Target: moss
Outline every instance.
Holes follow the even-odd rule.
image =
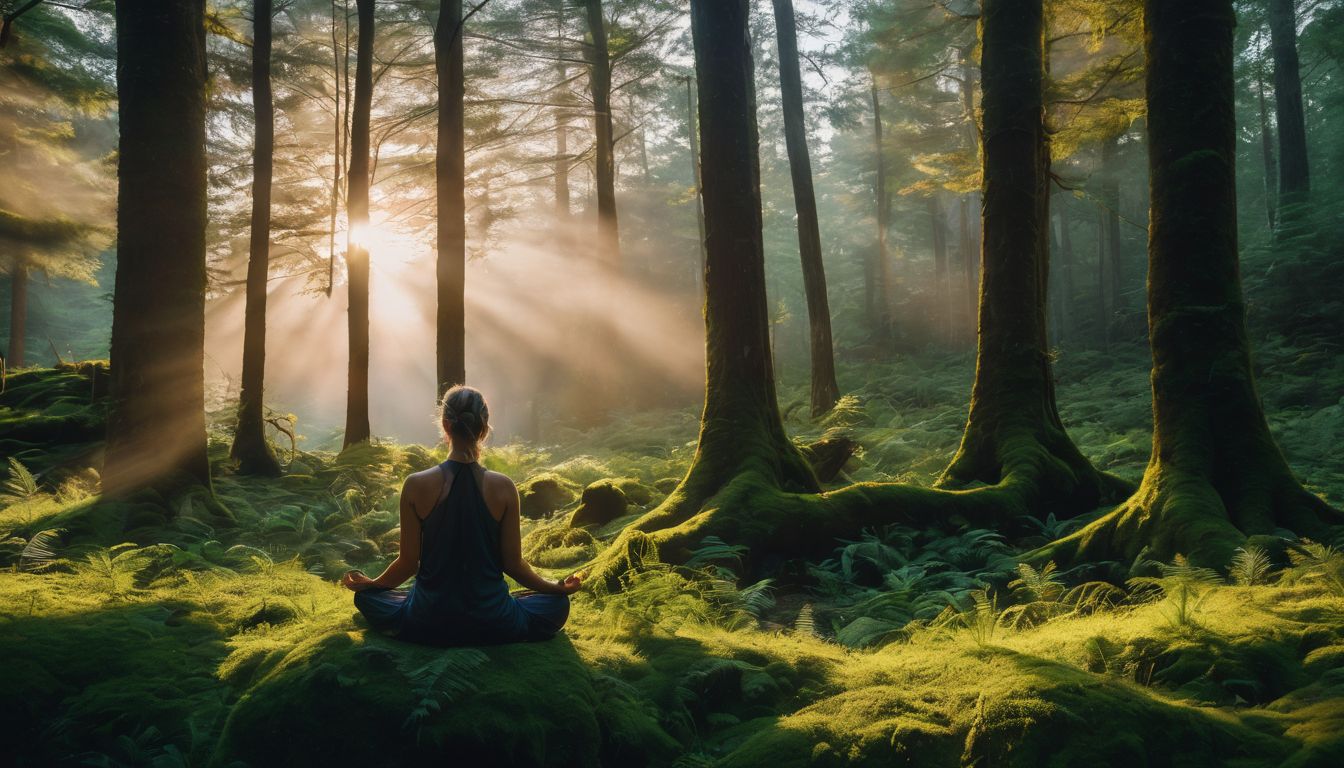
[[[541,519],[574,501],[578,496],[578,486],[555,473],[548,472],[530,477],[518,486],[520,497],[520,511],[523,516],[530,519]]]
[[[575,527],[601,526],[623,516],[626,512],[628,501],[623,491],[613,480],[603,480],[592,483],[585,488],[580,499],[579,507],[575,510],[570,519],[570,526]]]

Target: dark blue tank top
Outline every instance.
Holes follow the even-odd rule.
[[[503,574],[501,560],[501,523],[492,517],[480,488],[485,471],[477,464],[449,460],[439,465],[449,489],[422,522],[421,551],[416,581],[410,593],[408,619],[416,631],[441,642],[489,643],[514,641],[525,636],[528,630],[528,616],[509,592]]]

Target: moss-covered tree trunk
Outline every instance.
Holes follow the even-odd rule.
[[[206,221],[205,90],[206,74],[204,0],[155,3],[118,0],[116,7],[118,115],[119,123],[117,240],[118,256],[110,350],[111,402],[103,479],[104,492],[116,494],[151,485],[163,490],[187,484],[210,485],[204,414],[204,332]]]
[[[273,476],[280,474],[280,466],[264,436],[264,373],[266,353],[266,312],[270,241],[270,210],[274,141],[274,113],[271,84],[272,0],[254,0],[253,11],[252,89],[255,118],[254,133],[252,200],[249,259],[247,272],[244,338],[238,423],[230,453],[242,473]]]
[[[835,375],[830,313],[810,159],[807,143],[796,29],[792,0],[773,0],[779,50],[781,87],[786,140],[798,225],[799,246],[808,313],[811,362],[811,412],[814,417],[829,411],[840,395]]]
[[[706,508],[707,502],[737,478],[764,490],[817,491],[817,482],[812,470],[784,432],[778,408],[770,346],[764,262],[753,59],[747,31],[749,12],[747,0],[693,0],[691,5],[702,146],[707,255],[705,316],[707,345],[706,394],[697,451],[687,475],[662,505],[630,526],[632,531],[654,531],[682,525]],[[742,525],[751,525],[754,505],[746,504],[718,510],[725,517],[742,516]]]
[[[27,310],[28,267],[22,258],[16,258],[10,273],[11,302],[10,307],[10,331],[8,356],[5,360],[7,366],[16,368],[24,365]]]
[[[1152,380],[1154,428],[1152,455],[1139,490],[1117,510],[1039,554],[1067,562],[1085,559],[1132,559],[1149,546],[1149,557],[1165,560],[1182,553],[1199,565],[1223,566],[1247,535],[1272,534],[1281,527],[1303,536],[1319,536],[1344,517],[1301,487],[1288,468],[1267,427],[1251,370],[1238,263],[1235,181],[1235,131],[1233,73],[1233,31],[1235,17],[1231,0],[1146,0],[1145,9],[1150,185],[1149,281],[1148,286],[1149,329],[1153,358]]]
[[[1285,205],[1305,202],[1310,190],[1310,171],[1307,152],[1301,82],[1296,35],[1296,15],[1293,0],[1268,0],[1268,18],[1271,35],[1271,46],[1274,63],[1275,101],[1279,140],[1279,193]]]
[[[437,390],[440,395],[453,385],[465,383],[465,263],[466,259],[465,200],[464,77],[462,18],[462,0],[441,0],[434,38],[438,99],[438,118],[435,169],[437,204],[437,275],[436,352]]]
[[[598,245],[603,263],[615,267],[621,266],[616,202],[614,189],[615,173],[613,124],[611,106],[611,65],[602,0],[585,0],[586,17],[590,35],[590,88],[593,101],[595,132],[594,159],[594,173],[597,209]]]
[[[1067,437],[1057,412],[1045,329],[1048,201],[1047,188],[1049,159],[1043,122],[1042,0],[986,0],[982,17],[983,231],[978,356],[969,417],[959,450],[938,484],[947,489],[982,483],[1017,488],[1035,502],[1047,503],[1056,514],[1074,514],[1091,509],[1119,493],[1121,484],[1095,470]]]
[[[370,124],[374,27],[374,0],[357,0],[358,25],[355,81],[350,142],[351,152],[347,189],[348,229],[347,263],[349,302],[347,315],[349,344],[347,409],[343,446],[349,446],[370,438],[368,377],[369,355],[369,290],[370,268],[366,237],[369,224],[369,198]]]

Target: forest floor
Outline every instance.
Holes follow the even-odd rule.
[[[88,367],[12,372],[0,400],[0,450],[37,474],[13,468],[0,511],[0,738],[18,765],[390,764],[450,753],[472,765],[631,766],[1092,765],[1344,765],[1344,556],[1326,543],[1297,542],[1291,562],[1273,563],[1253,549],[1223,575],[1177,563],[1112,563],[1110,583],[1017,565],[1018,554],[1078,526],[1047,514],[1012,533],[885,528],[837,545],[827,561],[785,563],[773,580],[749,583],[738,575],[747,553],[727,542],[706,541],[688,566],[668,567],[649,558],[618,593],[588,590],[576,597],[567,633],[547,643],[477,649],[426,650],[368,633],[336,578],[349,567],[375,572],[395,554],[399,480],[443,458],[441,449],[381,443],[334,454],[299,451],[281,479],[259,480],[229,474],[223,433],[212,438],[216,496],[236,519],[225,520],[199,499],[101,502],[90,470],[100,426],[97,370]],[[490,447],[482,462],[523,482],[527,556],[554,576],[580,568],[629,522],[661,500],[693,456],[698,413],[688,409],[627,414],[601,429],[552,429],[545,444]],[[930,483],[951,457],[962,430],[973,362],[969,354],[928,354],[880,364],[841,364],[841,406],[818,423],[807,420],[803,387],[786,382],[781,392],[789,432],[803,443],[840,430],[861,444],[841,479]],[[1325,347],[1263,343],[1255,356],[1268,418],[1290,463],[1307,485],[1337,506],[1343,504],[1344,355]],[[1060,410],[1073,439],[1101,468],[1137,480],[1148,457],[1150,418],[1146,350],[1128,348],[1064,352],[1057,364]],[[590,530],[568,525],[582,490],[596,482],[619,487],[627,513]]]

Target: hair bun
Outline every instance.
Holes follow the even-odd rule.
[[[486,437],[489,431],[489,411],[488,406],[482,394],[474,388],[463,385],[451,387],[439,402],[438,413],[440,426],[456,446],[475,452],[477,443]]]

